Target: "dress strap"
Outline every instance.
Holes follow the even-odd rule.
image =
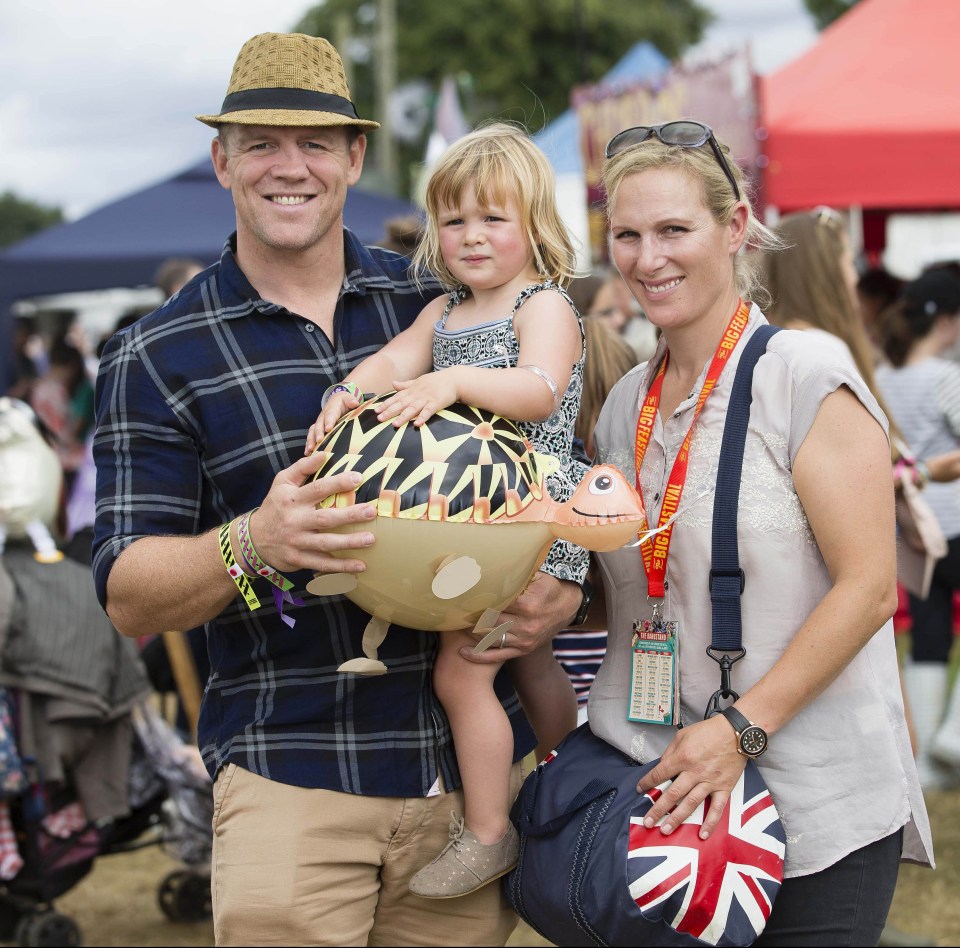
[[[465,287],[461,287],[449,293],[446,305],[439,322],[440,328],[444,328],[449,315],[455,305],[459,305],[466,297],[467,293]]]
[[[511,313],[511,320],[526,301],[539,292],[545,290],[551,290],[557,292],[570,306],[576,319],[581,335],[582,341],[585,345],[585,332],[580,314],[574,302],[565,289],[553,281],[548,279],[540,283],[528,286],[518,294]]]

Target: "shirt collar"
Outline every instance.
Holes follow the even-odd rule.
[[[263,299],[249,281],[236,261],[236,231],[225,242],[220,258],[219,283],[221,310],[225,318],[236,318],[247,315],[255,310],[270,314],[284,310],[281,306]],[[387,291],[393,287],[393,280],[370,251],[350,230],[343,228],[345,273],[341,294],[353,293],[364,295],[370,290],[382,289]]]

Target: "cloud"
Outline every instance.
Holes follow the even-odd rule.
[[[193,120],[193,115],[219,108],[236,54],[244,41],[258,32],[289,30],[312,4],[309,0],[138,0],[90,0],[69,4],[56,0],[0,3],[0,129],[3,160],[0,164],[0,190],[12,189],[28,198],[63,207],[72,217],[189,167],[208,152],[212,131]],[[772,61],[794,53],[808,19],[801,0],[700,0],[720,17],[708,35],[708,43],[729,47],[753,35],[754,62],[761,71]]]

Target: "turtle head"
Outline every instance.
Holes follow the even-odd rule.
[[[568,502],[558,505],[553,531],[559,538],[568,540],[594,552],[610,552],[622,546],[636,537],[644,518],[644,509],[639,495],[616,467],[601,464],[588,470]]]

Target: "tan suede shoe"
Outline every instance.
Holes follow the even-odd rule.
[[[453,898],[469,894],[510,871],[516,864],[519,851],[519,836],[511,822],[503,837],[496,844],[482,845],[473,833],[465,829],[463,819],[453,812],[450,827],[450,841],[438,857],[414,875],[409,884],[410,891],[417,896],[436,899]]]

